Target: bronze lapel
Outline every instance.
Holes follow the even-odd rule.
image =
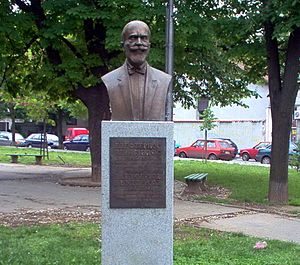
[[[154,101],[155,96],[158,84],[157,78],[156,80],[154,77],[154,75],[153,75],[151,66],[147,65],[147,78],[146,82],[145,101],[145,105],[144,109],[145,117],[149,117]]]
[[[133,117],[132,109],[132,105],[131,94],[129,87],[129,79],[126,66],[125,63],[121,69],[119,77],[117,78],[118,80],[118,85],[120,92],[120,96],[122,96],[123,102],[126,110],[129,117]]]

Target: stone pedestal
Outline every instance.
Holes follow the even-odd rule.
[[[173,134],[173,122],[131,122],[102,121],[102,128],[102,241],[102,265],[173,265],[173,157],[174,153]]]

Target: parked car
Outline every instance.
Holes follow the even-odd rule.
[[[205,158],[205,156],[210,160],[222,159],[223,160],[231,160],[235,157],[234,152],[234,148],[229,145],[228,141],[227,141],[219,139],[213,139],[207,140],[207,152],[205,155],[205,143],[206,141],[202,139],[198,139],[198,140],[194,142],[191,146],[187,147],[177,148],[176,151],[176,155],[183,158],[187,157],[194,158]]]
[[[65,150],[71,150],[86,151],[90,151],[89,139],[89,135],[87,134],[84,134],[76,136],[71,140],[65,141],[64,140],[63,145]]]
[[[257,154],[255,158],[255,159],[257,162],[261,162],[263,164],[270,164],[271,162],[271,144],[266,147],[267,148],[259,149]],[[289,156],[290,156],[296,152],[297,152],[297,148],[296,144],[292,143],[290,143],[289,150]]]
[[[11,146],[12,144],[12,133],[10,132],[4,131],[0,131],[0,145],[3,146]],[[24,141],[24,137],[20,134],[19,133],[15,133],[15,141],[16,145],[23,141]]]
[[[16,146],[23,147],[30,147],[28,148],[34,147],[38,147],[38,148],[42,147],[45,142],[47,141],[48,148],[58,148],[59,146],[59,137],[53,134],[46,134],[46,139],[44,139],[44,134],[42,133],[32,133],[22,142]]]
[[[255,159],[255,158],[258,153],[259,149],[262,149],[267,147],[272,143],[271,142],[266,142],[268,141],[264,142],[260,142],[256,144],[256,145],[251,148],[245,148],[240,150],[239,154],[243,161],[248,161],[250,159]]]
[[[232,148],[233,146],[234,149],[234,158],[238,153],[238,148],[236,144],[237,143],[235,143],[229,138],[214,138],[216,139],[225,140],[223,141],[228,141]]]
[[[75,136],[85,134],[89,134],[89,130],[88,130],[85,128],[67,128],[65,137],[65,141],[72,140]]]

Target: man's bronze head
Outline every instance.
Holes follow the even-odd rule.
[[[132,21],[125,25],[122,32],[122,42],[124,49],[126,58],[131,65],[138,67],[145,63],[148,54],[150,49],[150,30],[147,24],[142,21],[134,20],[136,21]]]

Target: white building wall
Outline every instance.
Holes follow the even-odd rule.
[[[250,107],[246,108],[239,106],[231,106],[225,107],[213,106],[212,110],[216,119],[216,127],[207,133],[210,138],[217,137],[230,138],[237,144],[239,148],[254,146],[257,142],[266,140],[266,113],[269,106],[268,87],[260,85],[250,85],[249,89],[255,91],[261,96],[257,99],[253,97],[245,100],[241,101]],[[174,132],[175,141],[182,146],[190,146],[197,138],[204,138],[204,132],[200,130],[200,122],[198,113],[196,109],[185,109],[178,104],[176,104],[173,118],[175,123]]]
[[[237,145],[239,149],[254,146],[258,142],[265,141],[265,121],[231,121],[233,122],[225,121],[218,121],[214,124],[218,125],[215,128],[208,132],[208,137],[211,138],[221,137],[224,138],[229,138],[234,141]],[[174,138],[176,142],[182,146],[188,146],[192,144],[195,140],[200,138],[204,139],[204,131],[200,131],[200,127],[201,121],[195,122],[175,122],[174,131]]]
[[[180,103],[175,103],[175,107],[173,110],[173,120],[176,121],[194,121],[199,120],[199,115],[197,110],[193,108],[187,109],[183,107],[182,107]]]
[[[249,85],[249,89],[256,92],[261,96],[257,99],[253,97],[241,100],[244,104],[248,105],[248,109],[243,107],[234,105],[225,107],[213,106],[212,109],[215,117],[219,120],[265,120],[266,118],[266,110],[269,106],[268,87],[265,85]],[[178,102],[173,110],[173,121],[192,121],[199,120],[199,116],[196,109],[186,109],[182,107]]]
[[[222,120],[224,119],[229,120],[266,120],[266,110],[270,104],[268,88],[266,85],[249,85],[248,88],[253,91],[255,91],[261,96],[257,99],[253,97],[244,99],[241,101],[245,104],[248,105],[248,109],[241,106],[229,106],[221,108],[217,106],[213,106],[212,109],[216,118]]]

